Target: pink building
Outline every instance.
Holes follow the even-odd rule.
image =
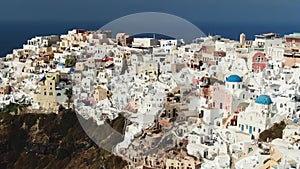
[[[254,54],[252,58],[252,69],[256,72],[260,72],[262,71],[267,67],[268,61],[265,55],[266,54],[260,53],[262,52],[258,52]]]
[[[225,86],[218,84],[220,83],[215,83],[212,87],[212,108],[222,109],[227,111],[230,112],[232,107],[232,95],[227,91]]]
[[[218,83],[215,83],[212,87],[212,108],[215,108],[227,111],[227,112],[232,113],[236,112],[239,104],[249,98],[249,96],[248,92],[243,89],[242,88],[242,78],[237,75],[231,75],[226,78],[225,86]]]

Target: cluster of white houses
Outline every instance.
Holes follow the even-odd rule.
[[[220,36],[211,36],[198,38],[193,43],[187,44],[182,40],[171,39],[135,38],[125,33],[119,33],[113,37],[112,31],[102,30],[95,31],[73,30],[64,35],[36,37],[31,39],[20,49],[16,49],[1,60],[0,83],[0,104],[2,108],[11,103],[28,103],[30,109],[40,109],[44,112],[57,112],[60,105],[67,106],[70,101],[74,102],[74,107],[79,114],[86,119],[92,119],[100,126],[108,119],[113,120],[122,112],[126,114],[127,122],[124,131],[124,140],[114,147],[115,153],[129,160],[132,168],[175,168],[186,169],[201,168],[276,168],[300,168],[300,162],[300,50],[300,33],[295,33],[281,37],[274,33],[256,35],[254,40],[247,40],[245,34],[240,34],[240,41],[225,39]],[[281,137],[267,142],[259,142],[260,133],[283,121],[286,126]],[[69,89],[73,91],[70,96]]]

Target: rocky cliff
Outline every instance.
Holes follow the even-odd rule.
[[[85,133],[78,122],[76,115],[73,111],[63,110],[58,114],[33,114],[13,115],[9,114],[7,110],[2,110],[0,114],[0,168],[24,168],[28,169],[35,168],[90,168],[119,169],[126,167],[126,162],[119,157],[115,156],[108,152],[96,146]],[[18,107],[15,111],[21,111]]]

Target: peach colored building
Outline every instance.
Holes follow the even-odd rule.
[[[10,86],[0,86],[0,95],[4,95],[9,94],[11,90]]]
[[[242,83],[242,78],[237,75],[234,74],[227,77],[225,82],[225,86],[218,84],[220,83],[215,83],[212,87],[212,108],[215,108],[224,110],[230,113],[233,113],[237,111],[239,104],[243,102],[249,98],[249,93],[246,91],[242,89],[243,81]]]

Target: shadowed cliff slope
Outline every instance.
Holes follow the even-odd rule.
[[[96,146],[85,133],[78,122],[76,115],[73,111],[63,110],[58,114],[34,114],[12,115],[8,114],[9,111],[5,111],[1,110],[0,133],[0,168],[71,168],[99,168],[120,169],[126,167],[126,162],[119,157],[115,156],[108,152]]]

